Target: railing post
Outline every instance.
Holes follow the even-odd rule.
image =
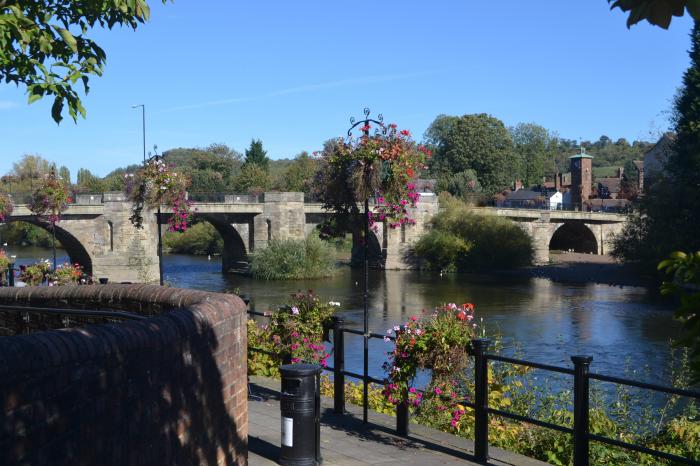
[[[15,265],[14,263],[10,263],[8,271],[8,282],[10,287],[14,287],[15,285],[15,274],[14,276],[15,269]]]
[[[345,385],[345,377],[343,373],[344,369],[344,331],[343,333],[344,320],[338,316],[333,316],[333,337],[334,359],[333,371],[334,381],[334,413],[342,415],[345,411],[345,395],[344,391]]]
[[[488,459],[488,364],[485,354],[490,343],[489,339],[482,338],[472,340],[472,345],[474,354],[475,396],[475,437],[474,456],[476,461],[485,463]]]
[[[593,358],[589,356],[572,356],[571,359],[574,365],[574,431],[573,435],[574,457],[573,466],[589,466],[589,372],[590,364]]]

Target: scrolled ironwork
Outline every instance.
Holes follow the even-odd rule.
[[[350,128],[348,129],[347,136],[350,141],[353,139],[352,133],[355,128],[361,125],[362,128],[368,128],[363,130],[363,136],[369,136],[369,127],[372,125],[376,125],[374,132],[375,136],[386,135],[388,131],[388,129],[384,123],[384,118],[382,114],[378,114],[376,118],[370,118],[371,110],[367,107],[363,109],[364,119],[358,120],[353,117],[350,118]]]

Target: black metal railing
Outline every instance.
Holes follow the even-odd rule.
[[[474,459],[485,463],[489,457],[489,416],[494,415],[573,435],[573,466],[589,466],[589,446],[591,441],[599,442],[687,465],[700,466],[700,461],[591,433],[589,427],[590,380],[595,380],[645,389],[676,396],[682,396],[700,401],[700,392],[647,383],[590,372],[592,357],[577,355],[571,357],[573,368],[562,367],[487,353],[490,342],[488,339],[476,339],[471,342],[470,352],[474,360],[474,400],[461,400],[461,404],[474,410]],[[489,361],[523,366],[573,377],[573,427],[563,426],[512,412],[490,407],[488,403],[489,396],[488,373]],[[336,414],[345,414],[345,378],[350,377],[369,383],[386,384],[387,380],[348,371],[345,367],[345,334],[364,336],[360,329],[346,328],[344,320],[338,316],[334,316],[329,330],[332,336],[333,365],[323,369],[333,374],[334,397],[333,409]],[[398,403],[396,409],[396,434],[406,436],[409,432],[409,409],[407,403]],[[369,332],[368,338],[396,340],[394,336]],[[267,313],[248,311],[251,315],[270,317]],[[367,407],[368,399],[363,399],[363,409]],[[262,351],[250,347],[250,351]]]
[[[635,387],[678,396],[682,396],[700,400],[700,392],[647,383],[616,377],[591,373],[590,368],[593,357],[582,355],[571,356],[573,368],[560,367],[487,353],[489,339],[472,340],[472,351],[474,358],[474,373],[475,395],[473,404],[466,399],[462,403],[475,410],[475,460],[485,462],[488,458],[488,415],[496,415],[570,434],[573,438],[573,466],[589,466],[589,443],[595,441],[687,465],[700,466],[700,461],[591,433],[589,429],[589,403],[590,393],[589,386],[590,380],[596,380]],[[488,407],[488,361],[496,361],[573,376],[573,428],[555,424],[503,410]]]
[[[103,323],[114,323],[126,320],[142,320],[148,317],[126,311],[110,310],[77,309],[31,306],[6,305],[0,305],[0,336],[9,336],[25,334],[41,331]]]

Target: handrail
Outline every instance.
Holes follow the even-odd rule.
[[[517,365],[525,366],[549,371],[573,375],[575,373],[572,369],[556,366],[511,358],[493,354],[484,354],[484,357],[488,359],[503,362],[511,363]]]
[[[0,305],[0,312],[33,313],[42,314],[65,315],[70,315],[84,317],[116,318],[130,320],[142,320],[148,317],[124,311],[96,310],[85,310],[61,308],[36,307]]]

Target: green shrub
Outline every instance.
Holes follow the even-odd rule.
[[[475,213],[461,201],[451,198],[442,198],[441,203],[446,207],[431,220],[433,230],[418,240],[413,252],[420,258],[424,259],[428,268],[449,271],[467,271],[489,269],[500,269],[530,265],[534,250],[531,238],[512,221],[494,216]]]
[[[251,261],[251,272],[254,277],[270,280],[306,279],[327,277],[332,275],[335,270],[335,248],[312,234],[310,237],[304,240],[272,240],[267,248],[261,250],[253,255]]]
[[[168,232],[163,235],[163,246],[170,252],[174,253],[193,254],[197,255],[220,254],[223,250],[223,240],[213,225],[207,222],[201,222],[193,225],[183,232]]]

